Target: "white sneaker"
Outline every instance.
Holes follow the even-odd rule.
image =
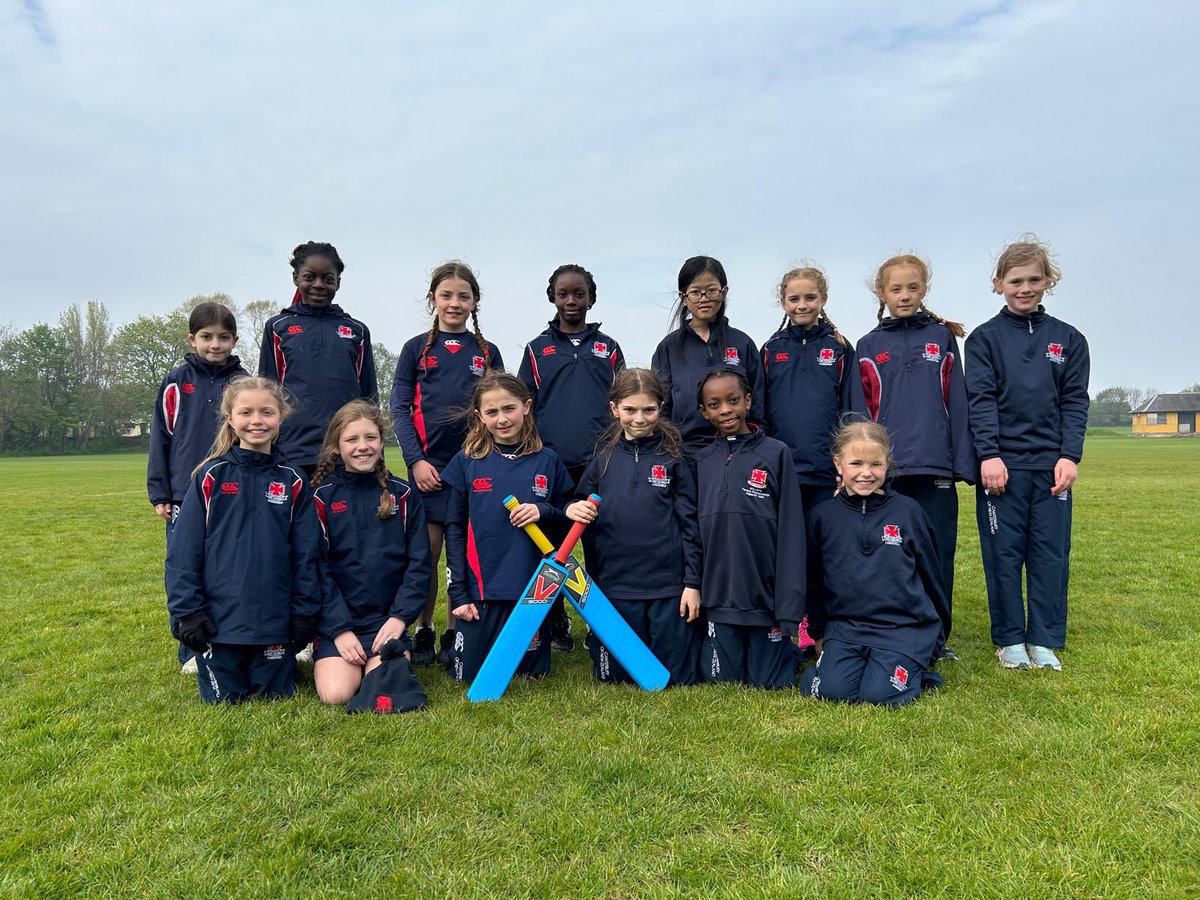
[[[297,653],[295,657],[298,664],[309,665],[313,665],[314,660],[313,655],[313,645],[310,643]]]
[[[996,654],[1002,667],[1010,669],[1031,669],[1032,663],[1023,644],[1015,644],[996,648]]]
[[[1044,646],[1030,644],[1025,646],[1032,665],[1036,668],[1048,668],[1058,671],[1062,671],[1062,663],[1052,649]]]
[[[192,676],[196,675],[198,671],[196,657],[192,656],[181,666],[181,674]]]

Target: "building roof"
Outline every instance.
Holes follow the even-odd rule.
[[[1200,412],[1200,392],[1159,393],[1131,411],[1136,414],[1152,412],[1156,413],[1177,412]]]

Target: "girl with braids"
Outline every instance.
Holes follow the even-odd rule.
[[[310,242],[296,246],[290,262],[297,291],[292,305],[266,321],[259,361],[259,374],[279,382],[286,388],[295,405],[295,413],[286,423],[280,435],[280,452],[293,463],[312,474],[325,430],[333,414],[346,402],[359,398],[377,399],[376,373],[369,329],[333,303],[345,266],[333,244]]]
[[[483,338],[477,318],[481,295],[477,277],[467,264],[454,259],[433,269],[425,302],[432,317],[430,328],[406,342],[399,355],[392,387],[389,408],[396,435],[412,481],[420,493],[425,510],[432,563],[426,601],[413,640],[413,663],[428,666],[435,661],[433,617],[438,592],[437,565],[445,531],[447,494],[440,473],[460,449],[466,432],[462,413],[480,379],[490,370],[504,370],[499,350]],[[437,659],[445,664],[454,638],[454,621],[450,615]],[[467,332],[469,319],[473,334]]]
[[[948,618],[936,542],[931,525],[918,504],[890,488],[886,482],[891,459],[889,434],[879,424],[863,422],[848,423],[833,439],[832,457],[841,478],[837,497],[811,510],[807,519],[808,551],[808,606],[813,636],[821,642],[818,663],[804,672],[800,689],[815,699],[899,706],[917,700],[923,690],[941,684],[941,678],[930,671],[942,642],[942,621]]]
[[[659,379],[648,369],[634,368],[620,371],[608,395],[612,420],[576,488],[576,498],[598,493],[605,500],[600,511],[584,499],[567,507],[566,517],[578,522],[594,522],[582,535],[589,568],[623,617],[669,672],[671,685],[695,683],[699,644],[695,625],[701,604],[700,585],[702,557],[696,511],[696,488],[690,465],[682,458],[679,431],[660,415],[666,397]],[[591,632],[585,642],[592,656],[595,677],[604,683],[629,682],[631,678]]]
[[[535,521],[550,529],[564,525],[562,510],[574,486],[556,452],[544,446],[531,414],[533,401],[522,381],[514,375],[493,371],[477,382],[469,403],[470,426],[462,449],[440,473],[448,495],[445,524],[449,598],[456,627],[448,668],[453,678],[463,683],[473,680],[541,557],[535,545],[517,529]],[[550,669],[550,647],[539,630],[517,668],[518,675],[541,676]],[[509,513],[502,502],[510,493],[522,502]]]
[[[591,273],[577,264],[560,265],[550,276],[545,293],[557,312],[544,331],[524,347],[519,375],[534,399],[533,414],[546,445],[557,452],[572,478],[577,484],[599,436],[609,422],[608,397],[615,373],[624,368],[624,356],[615,340],[600,331],[600,323],[587,323],[587,314],[596,301],[596,285]],[[551,646],[557,651],[573,650],[569,619],[561,597],[555,601],[551,614]]]
[[[929,263],[916,256],[906,254],[887,259],[878,269],[872,286],[879,302],[878,317],[880,324],[857,343],[861,389],[852,396],[853,409],[886,428],[891,437],[894,462],[892,489],[917,501],[931,522],[936,538],[946,597],[943,641],[949,637],[958,523],[958,498],[954,483],[958,480],[974,484],[979,469],[968,425],[966,390],[958,341],[965,333],[961,324],[943,319],[924,306],[931,278]],[[939,651],[941,658],[956,658],[944,645]]]
[[[816,266],[804,266],[787,271],[780,280],[778,300],[785,314],[777,332],[763,345],[762,356],[765,385],[765,426],[768,434],[790,446],[806,511],[833,494],[837,474],[828,450],[840,416],[851,409],[854,391],[861,392],[854,347],[838,330],[827,314],[828,286],[825,274]]]
[[[208,457],[196,469],[168,545],[166,571],[168,606],[175,636],[196,653],[200,696],[206,703],[237,702],[254,697],[291,696],[295,687],[296,665],[293,653],[313,639],[322,598],[318,567],[318,526],[304,475],[281,458],[275,447],[282,424],[290,410],[280,385],[262,377],[233,378],[222,396],[220,411],[224,421]]]
[[[726,314],[729,285],[723,265],[712,257],[698,256],[687,259],[677,275],[678,299],[673,313],[679,326],[659,343],[652,358],[652,367],[662,381],[667,395],[663,413],[678,426],[689,453],[713,440],[713,429],[696,407],[696,388],[701,379],[714,367],[726,366],[742,372],[747,378],[754,404],[748,411],[751,422],[762,422],[763,377],[758,349],[746,334],[730,326]]]
[[[342,407],[334,416],[326,432],[321,456],[312,480],[314,503],[323,534],[322,581],[324,600],[314,647],[314,680],[319,697],[327,704],[345,704],[357,691],[365,675],[380,664],[379,651],[387,641],[402,638],[408,644],[407,628],[424,606],[432,565],[421,496],[389,471],[384,460],[384,436],[390,432],[390,421],[373,403],[359,399]]]

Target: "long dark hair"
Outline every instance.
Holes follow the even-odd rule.
[[[677,282],[677,299],[672,311],[672,315],[678,335],[677,348],[681,357],[686,337],[685,330],[690,320],[685,298],[688,287],[703,274],[713,274],[723,289],[728,288],[728,281],[724,267],[717,259],[707,256],[695,256],[686,260],[678,273]],[[722,300],[713,324],[717,335],[718,346],[724,346],[726,342],[726,329],[728,322],[726,314],[727,296]]]
[[[656,374],[650,370],[636,367],[624,369],[616,375],[608,396],[610,403],[616,405],[629,396],[640,393],[653,397],[660,408],[665,404],[666,396],[662,383]],[[660,438],[659,448],[677,460],[681,454],[682,438],[676,426],[660,414],[654,430]],[[613,452],[623,433],[618,416],[613,420],[597,440],[595,454],[604,456],[604,463],[600,473],[601,478],[607,470]]]

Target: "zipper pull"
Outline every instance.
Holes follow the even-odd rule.
[[[1027,319],[1027,323],[1029,332],[1029,334],[1033,335],[1032,321]]]
[[[639,462],[640,454],[639,447],[635,444],[635,464]]]
[[[867,510],[867,501],[864,497],[861,502],[861,512],[864,517]]]

